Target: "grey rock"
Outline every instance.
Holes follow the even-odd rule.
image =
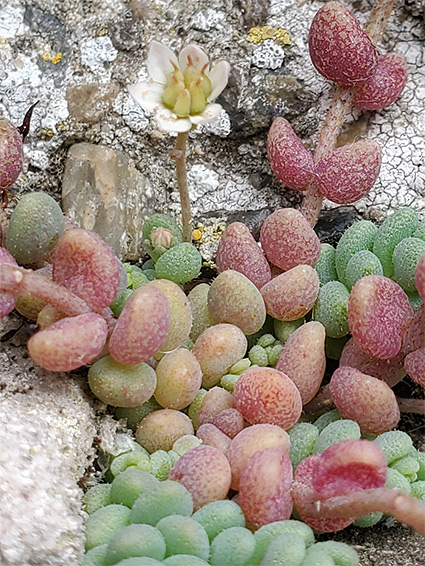
[[[62,202],[64,213],[81,227],[96,232],[114,251],[121,260],[138,259],[142,253],[142,242],[141,235],[144,220],[153,212],[152,193],[149,183],[136,169],[133,162],[122,153],[105,146],[85,143],[73,145],[69,150],[62,185]]]
[[[83,123],[92,124],[100,120],[110,109],[114,100],[118,94],[120,90],[118,85],[114,83],[99,84],[95,83],[90,83],[67,88],[66,97],[70,116]]]

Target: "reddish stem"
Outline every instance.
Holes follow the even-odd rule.
[[[425,536],[425,505],[418,499],[406,493],[401,492],[397,490],[381,487],[360,491],[342,496],[335,497],[324,500],[311,501],[308,505],[306,512],[310,515],[317,517],[327,517],[331,518],[342,517],[358,517],[371,512],[382,512],[391,515],[399,521],[409,526],[419,533]]]
[[[17,296],[25,294],[29,294],[50,304],[68,316],[74,316],[92,312],[86,303],[76,295],[64,287],[32,271],[10,264],[0,264],[0,292],[9,292]]]
[[[425,415],[425,400],[417,399],[403,398],[397,397],[397,401],[401,412],[406,413],[414,413],[422,415]]]
[[[347,87],[339,86],[337,87],[320,133],[314,156],[315,164],[320,160],[333,151],[347,112],[351,106],[351,102],[354,90]],[[365,31],[369,36],[373,44],[377,43],[381,37],[394,6],[395,0],[377,0],[365,27]],[[323,197],[316,187],[313,178],[307,190],[301,207],[301,211],[313,228],[317,222],[322,205]]]

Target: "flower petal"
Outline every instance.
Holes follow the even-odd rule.
[[[176,132],[176,133],[189,131],[192,127],[191,121],[187,118],[179,118],[170,110],[165,108],[158,112],[155,117],[159,128],[161,131]]]
[[[179,55],[179,60],[180,68],[183,74],[189,63],[189,56],[191,60],[193,65],[199,73],[205,65],[209,62],[209,58],[203,49],[194,44],[189,44],[183,48]]]
[[[230,70],[230,64],[226,61],[220,61],[206,74],[210,78],[212,85],[212,91],[208,99],[210,102],[214,100],[219,96],[226,86],[228,81]]]
[[[204,111],[200,115],[189,116],[190,121],[195,125],[200,125],[198,124],[213,122],[217,120],[221,113],[223,107],[219,104],[208,104]]]
[[[167,77],[175,68],[173,64],[178,68],[178,61],[176,56],[172,50],[163,43],[153,40],[150,45],[147,63],[147,66],[150,77],[156,82],[165,85]]]
[[[142,82],[126,86],[128,91],[136,102],[147,112],[155,112],[162,108],[163,106],[161,102],[163,90],[163,86],[153,82]]]

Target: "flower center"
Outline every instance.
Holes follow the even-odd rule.
[[[207,100],[212,91],[212,87],[210,79],[206,76],[205,72],[207,64],[199,72],[194,66],[188,57],[188,65],[183,73],[179,68],[175,67],[173,71],[168,75],[166,85],[162,97],[162,103],[179,117],[188,117],[188,116],[202,113],[205,109],[207,105]]]

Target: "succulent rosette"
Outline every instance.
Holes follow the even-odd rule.
[[[211,65],[208,55],[200,48],[193,44],[186,45],[177,57],[171,49],[159,41],[151,41],[147,64],[150,80],[128,86],[128,90],[134,99],[145,111],[154,113],[159,128],[164,131],[175,132],[186,132],[200,124],[214,121],[218,118],[222,109],[221,104],[213,103],[226,86],[231,66],[225,61],[219,61],[216,65]]]

